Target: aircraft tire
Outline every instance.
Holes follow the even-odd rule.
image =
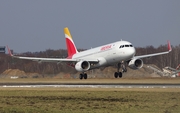
[[[114,75],[115,78],[118,78],[118,72],[115,72]]]
[[[122,79],[122,72],[120,72],[118,74],[120,79],[121,77]]]
[[[83,79],[84,75],[82,74],[80,74],[79,77],[81,79]]]
[[[87,74],[85,72],[84,77],[84,79],[87,79]]]

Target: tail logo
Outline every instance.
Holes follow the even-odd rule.
[[[66,28],[68,27],[64,28],[65,37],[66,41],[66,44],[68,52],[68,58],[72,58],[73,55],[77,53],[78,53],[78,52],[74,43],[72,39],[72,37],[70,33],[68,28]]]

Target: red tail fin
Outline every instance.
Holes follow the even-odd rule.
[[[72,37],[70,33],[68,28],[66,27],[65,29],[64,27],[64,31],[66,40],[66,44],[68,52],[68,58],[71,58],[74,54],[78,53],[78,52],[74,43],[72,39]]]

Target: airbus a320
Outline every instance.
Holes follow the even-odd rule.
[[[88,77],[86,71],[102,67],[105,67],[117,64],[117,72],[114,72],[114,77],[117,78],[121,78],[123,72],[127,72],[126,66],[125,64],[131,68],[132,69],[138,69],[142,68],[143,64],[142,58],[150,57],[160,55],[167,54],[172,50],[171,47],[169,40],[168,43],[168,50],[164,52],[161,52],[152,54],[137,56],[135,56],[136,51],[134,47],[131,42],[125,41],[119,41],[111,43],[101,46],[87,50],[79,52],[78,51],[73,40],[68,28],[64,28],[64,29],[66,44],[68,53],[68,57],[66,58],[45,58],[29,57],[15,56],[13,55],[8,47],[9,46],[7,46],[10,56],[14,57],[14,58],[30,60],[40,62],[57,62],[55,63],[65,62],[69,65],[74,67],[77,71],[81,72],[79,76],[80,79],[87,79]],[[121,68],[122,70],[119,69]]]

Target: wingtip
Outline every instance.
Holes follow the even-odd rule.
[[[171,45],[169,40],[167,41],[168,45],[168,50],[169,52],[172,51]]]
[[[6,46],[8,50],[8,54],[11,56],[13,56],[13,54],[11,52],[10,48],[7,46],[9,45]]]

